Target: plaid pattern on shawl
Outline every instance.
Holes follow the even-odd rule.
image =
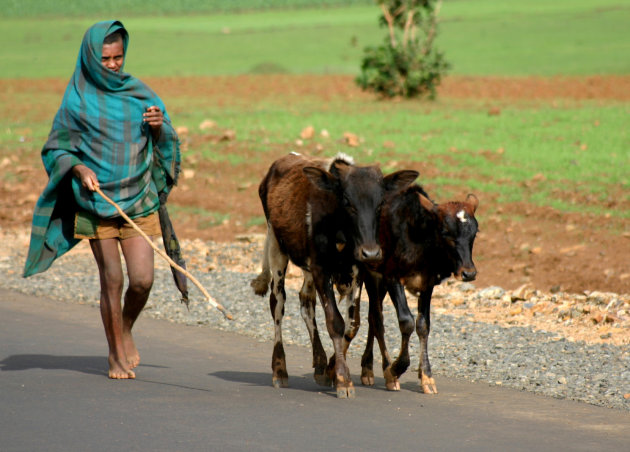
[[[101,190],[117,203],[132,218],[145,216],[159,208],[159,193],[168,193],[177,180],[180,162],[179,142],[161,99],[144,83],[121,70],[118,74],[101,65],[103,41],[106,36],[116,31],[122,32],[125,56],[129,39],[128,34],[120,21],[104,21],[94,25],[85,33],[73,75],[67,87],[60,107],[54,119],[51,131],[42,151],[42,159],[50,179],[36,205],[33,217],[30,245],[24,272],[25,277],[47,270],[54,260],[68,251],[80,241],[74,238],[74,215],[77,210],[84,210],[103,218],[118,217],[117,210],[96,193],[83,188],[78,178],[72,176],[71,168],[80,163],[95,171]],[[153,105],[158,106],[165,115],[159,139],[154,143],[149,126],[142,121],[144,110]]]

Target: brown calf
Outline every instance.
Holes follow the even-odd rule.
[[[344,355],[347,342],[344,338],[345,322],[339,312],[333,290],[334,283],[345,292],[354,290],[352,279],[357,273],[356,264],[376,265],[383,257],[377,238],[379,211],[386,192],[397,191],[412,183],[419,173],[413,171],[401,171],[385,177],[377,166],[357,167],[344,155],[327,161],[291,154],[274,161],[259,187],[259,193],[268,224],[262,272],[251,284],[256,294],[263,296],[271,285],[270,308],[274,320],[275,340],[272,358],[273,384],[276,388],[288,386],[285,356],[282,341],[281,326],[286,296],[284,288],[285,271],[289,260],[302,269],[305,277],[300,293],[301,313],[307,325],[313,349],[314,378],[318,383],[328,385],[334,380],[339,398],[354,397],[355,393]],[[334,358],[329,369],[325,352],[320,341],[315,318],[316,292],[325,311],[326,325],[334,347]]]
[[[408,347],[414,324],[413,317],[408,307],[404,288],[418,296],[418,316],[415,323],[420,342],[419,380],[424,393],[437,393],[428,356],[428,338],[430,330],[430,304],[434,286],[452,275],[465,281],[475,280],[476,269],[472,259],[472,249],[478,226],[474,215],[479,201],[473,194],[469,195],[464,202],[453,202],[437,205],[430,201],[424,191],[419,186],[413,186],[387,200],[381,217],[380,238],[384,251],[383,262],[376,271],[370,270],[363,272],[363,277],[370,300],[369,327],[366,349],[362,358],[362,383],[370,385],[374,384],[372,344],[376,336],[382,355],[384,373],[387,389],[400,390],[398,378],[407,368],[410,362]],[[392,362],[385,346],[382,312],[382,303],[387,292],[396,308],[402,339],[399,358]]]

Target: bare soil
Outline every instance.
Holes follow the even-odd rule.
[[[481,202],[477,215],[481,230],[475,244],[475,259],[478,269],[477,287],[499,286],[509,291],[525,285],[541,291],[582,293],[586,291],[630,293],[630,224],[604,216],[573,214],[526,204],[505,204],[490,210],[497,193],[476,193]],[[180,238],[230,242],[248,235],[265,233],[263,224],[248,226],[250,219],[262,216],[256,183],[243,181],[262,178],[271,162],[251,160],[238,166],[223,162],[196,162],[194,173],[184,171],[180,183],[168,201],[172,205],[188,208],[179,210],[174,223]],[[348,76],[283,76],[201,77],[148,79],[148,83],[164,98],[179,96],[211,96],[214,102],[255,101],[287,93],[299,96],[313,96],[322,100],[368,96],[357,89]],[[630,76],[611,77],[553,78],[497,78],[451,77],[446,79],[440,90],[441,97],[488,99],[489,114],[496,114],[501,102],[537,99],[553,101],[558,99],[616,101],[630,101]],[[19,176],[9,180],[0,180],[0,229],[29,228],[34,205],[45,184],[46,177],[38,157],[25,159],[21,157],[0,159],[0,171],[9,166]],[[61,95],[66,82],[62,80],[0,81],[0,97],[23,94],[31,97]],[[17,105],[1,114],[15,118],[52,117],[57,105],[39,109],[34,102]],[[229,148],[247,156],[246,144],[233,137],[217,134],[192,135],[187,144],[190,149],[206,140],[230,140]],[[229,220],[212,225],[193,211],[198,207],[208,211],[229,213]],[[275,158],[294,149],[293,142],[285,145],[273,143]],[[405,165],[402,161],[399,166],[420,170],[424,176],[432,174],[431,164]],[[573,193],[559,193],[558,196],[572,197]],[[611,207],[628,209],[627,204]],[[184,170],[187,156],[184,150]]]

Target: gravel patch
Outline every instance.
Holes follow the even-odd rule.
[[[630,349],[627,344],[591,343],[570,339],[554,331],[536,330],[527,326],[508,326],[477,320],[470,309],[499,305],[502,301],[510,304],[501,288],[475,289],[473,285],[455,284],[440,286],[436,293],[429,344],[429,354],[438,386],[440,376],[455,377],[537,393],[552,397],[570,399],[610,408],[630,411]],[[235,317],[231,322],[206,302],[204,295],[190,282],[190,310],[181,304],[169,268],[156,257],[155,282],[143,316],[234,332],[254,337],[261,341],[270,341],[274,335],[267,299],[254,296],[249,284],[260,262],[252,262],[250,267],[236,271],[228,270],[238,255],[257,255],[262,247],[257,243],[219,244],[197,243],[182,244],[194,275],[212,296]],[[97,269],[88,247],[82,244],[56,262],[47,272],[25,279],[20,276],[25,257],[27,238],[20,234],[0,256],[0,287],[66,302],[98,306],[99,288]],[[283,325],[284,342],[311,347],[300,313],[295,280],[294,284],[287,284],[287,303]],[[392,356],[397,356],[400,337],[395,312],[390,302],[384,308],[388,347]],[[367,304],[362,304],[362,327],[348,352],[354,356],[360,356],[365,346]],[[322,309],[317,310],[323,345],[330,356],[333,347],[326,332]],[[416,372],[418,367],[418,338],[414,335],[411,342],[411,366],[408,372]],[[442,307],[445,300],[460,300],[449,309]],[[356,381],[361,369],[350,369]],[[375,361],[380,361],[380,352],[375,348]]]

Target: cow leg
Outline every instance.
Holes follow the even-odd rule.
[[[288,387],[288,376],[282,338],[282,321],[286,296],[284,285],[288,258],[280,249],[275,236],[271,230],[268,235],[269,245],[269,261],[272,278],[270,298],[270,308],[274,323],[274,345],[272,357],[272,372],[273,370],[272,383],[275,388]]]
[[[344,321],[338,309],[334,294],[331,278],[323,274],[323,272],[313,270],[314,282],[322,304],[325,314],[327,328],[333,344],[335,356],[334,365],[334,372],[336,389],[338,398],[354,398],[356,394],[344,356],[343,343],[343,338],[345,327]]]
[[[366,346],[361,359],[361,365],[362,369],[361,374],[361,381],[363,385],[373,386],[375,382],[373,368],[373,362],[374,358],[373,351],[375,334],[374,329],[374,311],[376,307],[374,306],[377,302],[375,299],[375,287],[371,275],[366,275],[366,291],[368,294],[369,299],[368,324],[368,332],[366,340]]]
[[[418,301],[418,316],[416,320],[416,330],[419,337],[420,343],[419,370],[419,377],[421,388],[425,394],[437,394],[437,388],[431,372],[431,368],[428,355],[428,339],[430,331],[430,305],[433,289],[433,285],[429,285],[427,289],[421,292]]]
[[[355,265],[349,281],[337,284],[337,289],[339,293],[339,298],[338,305],[342,305],[342,301],[345,302],[346,311],[345,309],[344,323],[345,327],[342,347],[344,355],[347,359],[347,352],[352,341],[356,335],[360,326],[360,302],[362,283],[358,273],[358,269]],[[335,357],[333,354],[328,365],[328,369],[333,369],[335,365]]]
[[[388,292],[396,310],[401,336],[401,346],[399,355],[392,364],[390,368],[393,375],[397,378],[401,376],[406,371],[410,364],[409,345],[410,337],[414,330],[414,318],[408,306],[403,286],[398,281],[393,281],[388,284]]]
[[[373,358],[374,335],[373,328],[371,323],[368,318],[368,333],[366,343],[366,347],[362,356],[361,361],[361,365],[362,369],[361,374],[361,382],[363,385],[372,386],[374,385]]]
[[[300,311],[308,331],[312,346],[313,357],[314,379],[319,385],[326,386],[331,386],[332,381],[327,373],[327,359],[326,354],[321,342],[316,322],[315,312],[316,302],[316,293],[314,287],[313,278],[311,272],[303,271],[304,277],[304,282],[299,294],[300,304]]]
[[[365,282],[367,292],[370,300],[368,317],[370,326],[369,331],[377,339],[381,353],[383,373],[386,381],[386,389],[396,391],[401,389],[396,375],[391,370],[392,361],[386,346],[382,308],[383,310],[383,302],[386,292],[382,278],[371,275]],[[369,380],[369,372],[366,368],[362,368],[362,376],[366,375]],[[368,340],[368,344],[373,343],[373,341]],[[370,365],[370,371],[373,366]]]
[[[347,357],[347,351],[352,341],[356,335],[360,326],[360,299],[361,295],[362,281],[359,276],[357,267],[353,267],[353,272],[350,279],[346,282],[338,284],[337,287],[340,296],[338,305],[342,305],[342,300],[345,300],[345,312],[344,321],[345,327],[343,341],[343,348],[344,356]],[[332,356],[330,366],[334,366],[334,358]]]
[[[360,300],[361,296],[362,282],[358,275],[356,268],[353,277],[350,289],[346,294],[346,311],[343,347],[344,356],[347,356],[348,349],[353,339],[355,338],[360,326]]]

